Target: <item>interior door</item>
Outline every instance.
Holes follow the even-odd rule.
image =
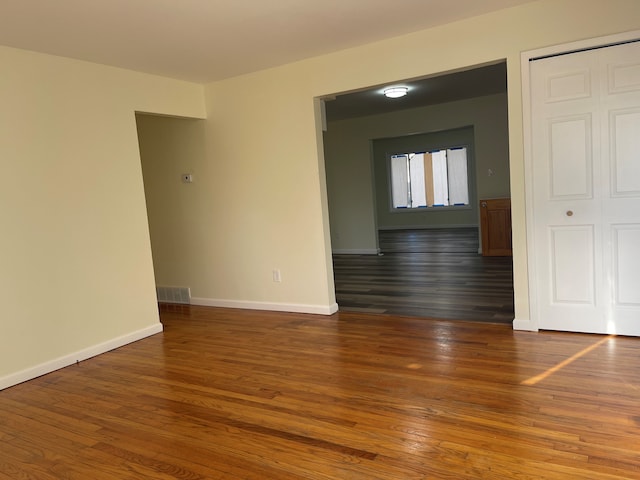
[[[531,61],[533,181],[533,200],[538,326],[543,329],[640,335],[640,42],[624,44]]]

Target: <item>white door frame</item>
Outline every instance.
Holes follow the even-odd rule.
[[[538,281],[534,257],[537,250],[535,243],[534,226],[533,179],[531,96],[530,69],[530,61],[537,58],[607,46],[640,39],[640,30],[635,30],[618,34],[584,40],[527,51],[521,53],[521,70],[524,160],[526,233],[529,298],[529,320],[514,320],[513,325],[514,330],[521,330],[538,331],[539,327],[538,294]]]

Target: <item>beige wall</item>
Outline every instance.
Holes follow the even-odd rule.
[[[328,314],[336,310],[330,258],[324,236],[330,230],[321,222],[326,208],[324,174],[318,161],[315,121],[318,106],[309,95],[304,109],[308,119],[290,127],[290,135],[284,142],[261,134],[260,129],[291,121],[286,109],[296,104],[280,94],[268,98],[259,91],[245,92],[241,86],[217,91],[213,86],[208,89],[208,121],[202,121],[143,115],[137,116],[156,282],[158,286],[190,287],[194,304],[307,312]],[[182,173],[193,173],[193,184],[183,184],[179,178]],[[273,270],[280,270],[282,282],[273,282]],[[235,116],[235,112],[244,112],[242,117]]]
[[[205,121],[201,120],[140,114],[136,116],[141,157],[156,286],[192,286],[196,296],[202,280],[195,276],[201,259],[208,257],[207,248],[200,234],[202,219],[206,218],[211,208],[208,198],[210,194],[203,179],[207,177],[209,169],[204,151],[205,139]],[[192,174],[193,183],[182,183],[182,174]]]
[[[201,86],[63,58],[0,47],[0,157],[2,164],[0,195],[0,288],[3,310],[0,316],[0,388],[157,331],[159,326],[134,112],[138,110],[168,114],[201,117],[205,115],[203,90]]]
[[[333,122],[329,122],[324,139],[331,226],[332,245],[334,252],[353,252],[374,253],[376,248],[376,228],[401,228],[450,225],[478,225],[476,202],[473,202],[472,209],[455,212],[447,211],[390,213],[386,199],[388,190],[384,173],[375,175],[375,189],[372,168],[372,140],[409,135],[408,140],[414,140],[419,133],[434,132],[430,135],[440,135],[443,131],[459,129],[468,126],[473,127],[475,172],[470,176],[474,181],[478,198],[491,198],[509,196],[509,171],[507,115],[507,94],[499,94],[444,104]],[[376,223],[374,219],[375,203],[380,203]],[[489,168],[494,172],[492,176],[486,175]]]
[[[207,180],[214,208],[202,232],[211,251],[205,260],[216,270],[200,290],[209,299],[255,302],[259,305],[273,303],[308,305],[330,308],[334,297],[330,263],[330,245],[322,196],[322,156],[318,154],[318,135],[313,98],[387,83],[400,79],[413,78],[506,59],[508,72],[510,174],[513,217],[515,309],[517,319],[529,316],[525,221],[522,113],[520,59],[522,51],[584,38],[606,35],[640,27],[640,3],[636,0],[542,0],[537,2],[280,67],[206,85],[208,113],[207,157],[216,167],[216,175]],[[271,269],[282,268],[283,281],[278,285],[271,282]]]
[[[209,275],[195,291],[196,303],[328,313],[336,309],[327,229],[324,223],[326,208],[323,164],[319,159],[316,119],[319,114],[319,104],[314,100],[306,77],[298,64],[213,84],[207,86],[207,157],[213,167],[209,176],[204,179],[212,209],[211,221],[202,226],[201,234],[209,248],[205,268]],[[272,271],[279,269],[283,280],[279,283],[273,282]]]

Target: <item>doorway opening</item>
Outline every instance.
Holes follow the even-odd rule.
[[[137,113],[136,120],[148,221],[158,303],[176,305],[190,305],[192,298],[192,284],[194,265],[202,253],[198,251],[199,239],[197,205],[201,205],[202,190],[199,185],[207,174],[205,150],[205,120]]]
[[[513,321],[513,278],[511,257],[486,258],[480,255],[478,200],[485,198],[506,198],[510,197],[506,81],[506,62],[500,62],[401,84],[409,86],[409,95],[390,102],[380,94],[381,87],[337,96],[326,103],[326,130],[324,136],[324,147],[336,297],[340,309],[400,314],[424,317],[489,321],[505,323]],[[440,211],[425,208],[407,209],[401,213],[391,205],[392,186],[389,180],[391,168],[385,160],[396,149],[378,146],[396,138],[415,140],[420,136],[466,129],[472,133],[470,142],[473,164],[469,169],[469,205],[445,207]],[[460,146],[459,141],[436,148]],[[425,151],[418,146],[407,151]],[[412,99],[411,93],[421,92]]]

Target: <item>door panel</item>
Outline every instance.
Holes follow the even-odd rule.
[[[640,61],[640,44],[632,43],[532,61],[531,68],[534,229],[538,324],[540,328],[586,332],[640,335]]]
[[[586,68],[576,72],[571,70],[565,71],[556,75],[552,75],[548,76],[546,102],[552,102],[573,100],[591,97],[590,69]]]
[[[553,119],[550,124],[551,171],[551,197],[557,199],[561,197],[592,198],[592,186],[591,121],[591,115],[581,115],[583,116],[558,119]]]
[[[615,268],[614,283],[615,300],[617,305],[633,307],[640,307],[640,275],[637,274],[640,269],[640,255],[636,254],[640,246],[640,224],[634,225],[613,225],[614,264]]]
[[[593,226],[576,226],[574,227],[550,227],[550,269],[552,273],[551,291],[552,303],[577,303],[589,305],[594,305],[594,253]]]
[[[640,133],[638,129],[640,122],[640,108],[623,111],[612,111],[610,121],[612,131],[610,136],[613,140],[612,147],[612,177],[613,181],[612,190],[612,196],[640,196],[640,161],[638,161],[640,150]]]
[[[622,62],[616,62],[610,64],[608,69],[609,75],[609,88],[608,93],[612,94],[636,91],[640,90],[640,62],[634,61],[627,63],[628,60],[633,60],[630,58],[628,59],[622,58]],[[620,50],[622,52],[621,57],[626,54],[624,46]],[[634,47],[626,49],[631,51]]]

